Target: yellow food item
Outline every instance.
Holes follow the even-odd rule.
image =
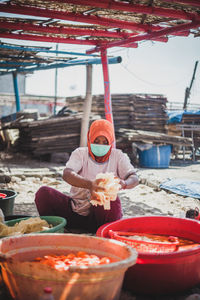
[[[104,187],[105,189],[105,191],[99,190],[96,191],[95,195],[93,194],[92,198],[90,201],[91,204],[95,206],[100,205],[104,206],[105,211],[110,209],[110,201],[112,201],[116,200],[117,194],[120,188],[119,179],[116,177],[115,177],[113,173],[99,173],[98,175],[97,173],[96,179],[98,182],[98,186],[100,187]]]
[[[2,223],[0,223],[0,236],[7,236],[20,234],[24,234],[28,233],[41,231],[46,229],[50,227],[46,220],[43,220],[39,217],[31,217],[29,218],[21,221],[17,223],[13,226],[8,226]]]

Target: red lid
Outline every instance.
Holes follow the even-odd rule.
[[[45,293],[52,293],[52,288],[50,287],[45,287],[44,290]]]
[[[7,196],[7,194],[1,193],[0,194],[0,198],[6,198]]]

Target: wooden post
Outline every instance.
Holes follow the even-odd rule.
[[[86,65],[86,70],[87,74],[86,79],[86,95],[83,108],[83,116],[81,126],[81,132],[80,143],[80,147],[86,147],[87,145],[87,134],[89,126],[89,121],[91,109],[92,101],[92,64],[88,64],[90,65]]]
[[[102,49],[101,52],[101,58],[103,71],[104,81],[104,97],[105,115],[106,119],[112,123],[114,128],[113,116],[112,111],[112,104],[110,90],[109,72],[108,67],[108,62],[107,53],[106,49]],[[114,148],[115,146],[115,140],[114,142]]]
[[[55,68],[55,87],[54,102],[54,115],[56,115],[57,101],[57,93],[58,79],[57,80],[58,76],[58,68]],[[58,48],[58,44],[56,44],[56,56],[58,56],[58,52],[57,54]]]

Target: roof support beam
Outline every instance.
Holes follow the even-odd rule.
[[[62,38],[56,37],[50,36],[52,37],[40,35],[27,34],[23,34],[5,33],[1,33],[0,31],[0,38],[12,39],[25,40],[35,41],[53,43],[61,43],[68,44],[85,45],[92,46],[90,45],[96,46],[96,41],[91,41],[68,38]],[[136,48],[137,48],[137,44],[132,42],[131,42],[129,47]],[[103,47],[107,48],[106,47],[107,43],[103,42],[98,46]]]
[[[68,21],[79,22],[98,25],[107,26],[111,28],[116,28],[127,29],[135,31],[143,32],[154,31],[160,30],[163,27],[159,26],[153,26],[145,24],[140,24],[132,22],[106,18],[104,17],[91,16],[75,13],[71,13],[52,10],[36,8],[34,7],[19,6],[15,5],[0,4],[0,11],[3,12],[13,14],[20,14],[25,15],[42,17]]]
[[[12,14],[18,14],[34,16],[50,18],[55,18],[61,20],[73,21],[76,22],[77,20],[81,22],[86,23],[98,25],[107,26],[111,28],[117,28],[130,30],[138,32],[143,32],[160,31],[163,27],[156,25],[153,26],[145,24],[139,24],[132,22],[110,19],[102,17],[90,16],[85,16],[82,14],[71,13],[54,11],[45,9],[45,10],[37,8],[32,7],[31,10],[29,7],[21,6],[0,4],[0,11]],[[176,36],[188,36],[190,32],[186,31],[181,32],[176,32]]]
[[[104,0],[94,2],[93,0],[58,0],[58,2],[63,3],[70,3],[76,5],[82,5],[105,9],[122,11],[127,12],[146,14],[164,17],[174,18],[184,20],[199,20],[199,16],[197,14],[185,12],[186,11],[175,9],[163,8],[152,6],[134,4],[124,3],[120,3],[116,1]],[[53,1],[54,3],[54,0],[47,0],[49,1]],[[190,2],[189,0],[187,1]]]
[[[71,29],[60,28],[58,27],[35,25],[23,23],[16,23],[12,22],[0,21],[0,27],[1,29],[14,30],[18,30],[33,31],[41,33],[63,34],[76,34],[77,36],[84,35],[96,36],[109,37],[121,39],[122,37],[127,38],[128,38],[134,35],[133,34],[112,32],[106,31],[91,30]],[[152,40],[163,42],[167,42],[169,40],[166,38],[156,38]]]
[[[95,30],[87,29],[89,30],[77,28],[68,28],[52,26],[37,25],[25,23],[26,22],[12,22],[0,21],[0,28],[2,29],[13,30],[17,30],[32,31],[46,33],[59,34],[83,36],[87,35],[90,36],[106,37],[115,38],[125,38],[130,36],[130,34],[129,33],[121,32],[111,32],[107,30]]]
[[[23,46],[11,45],[0,44],[0,49],[16,50],[19,51],[37,52],[40,52],[54,54],[66,54],[82,56],[88,56],[87,54],[83,53],[67,51],[63,51],[59,50],[60,51],[54,50],[50,50],[50,48],[46,47],[27,47]],[[96,54],[95,56],[97,56]],[[29,58],[30,60],[30,57]]]
[[[104,83],[104,102],[105,114],[106,120],[110,121],[112,124],[114,129],[113,115],[112,112],[112,103],[110,89],[109,71],[108,66],[107,50],[103,49],[102,51],[101,49],[101,57],[103,73]],[[114,143],[115,145],[115,140]]]
[[[74,60],[70,60],[69,62],[63,63],[55,63],[48,65],[40,65],[36,67],[24,68],[17,68],[16,72],[18,73],[22,72],[23,73],[30,73],[34,71],[49,70],[49,69],[62,68],[73,66],[82,65],[97,64],[101,64],[101,59],[99,58],[92,58],[92,59]],[[121,63],[122,59],[120,56],[116,56],[118,57],[114,57],[108,58],[108,63],[110,64],[114,64]],[[9,74],[12,72],[1,73],[0,71],[0,75],[4,75]]]
[[[96,45],[96,41],[91,41],[68,38],[64,38],[49,36],[37,35],[29,34],[25,34],[7,33],[1,33],[0,31],[0,38],[16,39],[21,40],[26,40],[43,42],[56,43],[74,44],[81,45],[91,45],[95,46]]]
[[[169,35],[176,32],[181,31],[187,30],[192,28],[196,28],[200,26],[200,21],[198,22],[191,22],[187,24],[178,25],[173,27],[163,29],[159,31],[147,34],[140,35],[130,38],[117,42],[112,42],[107,44],[106,47],[106,48],[117,47],[127,46],[128,44],[144,40],[150,40],[153,38],[155,38]],[[97,46],[93,49],[89,50],[86,51],[87,54],[91,54],[95,52],[101,51],[101,48]]]

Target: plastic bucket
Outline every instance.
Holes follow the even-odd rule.
[[[52,227],[46,230],[42,231],[39,232],[41,233],[63,233],[64,231],[64,227],[65,227],[67,223],[66,219],[61,217],[55,216],[40,216],[41,219],[46,220],[48,224],[52,226]],[[4,223],[8,226],[14,226],[14,225],[22,220],[25,220],[31,217],[26,217],[24,218],[20,218],[7,221]]]
[[[139,159],[139,164],[141,167],[152,168],[167,168],[169,167],[171,151],[171,145],[164,145],[160,146],[152,146],[150,149],[141,151],[142,150],[138,149]]]
[[[7,215],[9,216],[5,216],[5,221],[8,221],[18,219],[31,217],[33,216],[27,215]]]
[[[13,214],[14,202],[15,198],[17,195],[17,193],[15,191],[2,189],[1,191],[0,189],[0,193],[2,194],[6,194],[6,197],[4,198],[0,198],[0,207],[2,210],[4,214],[4,216],[12,215]]]
[[[1,239],[0,242],[0,254],[3,279],[12,297],[17,300],[34,300],[39,298],[43,292],[44,287],[48,286],[52,287],[53,293],[55,300],[65,299],[70,300],[79,299],[100,300],[98,299],[109,300],[119,300],[120,294],[125,272],[128,268],[136,263],[137,253],[133,248],[117,241],[86,235],[49,233],[50,234],[32,234]],[[76,266],[71,267],[66,271],[59,271],[46,265],[31,262],[35,257],[51,254],[59,255],[63,254],[65,255],[72,252],[76,254],[79,250],[102,257],[106,256],[111,258],[113,262],[109,264],[105,264],[83,268]]]
[[[124,284],[124,288],[129,290],[137,294],[147,294],[154,295],[176,293],[189,289],[200,283],[200,245],[190,249],[166,253],[150,253],[138,252],[138,257],[136,265],[128,269],[125,275]],[[97,232],[97,236],[105,237],[109,238],[109,230],[118,231],[128,231],[132,232],[169,235],[189,239],[200,244],[200,223],[194,220],[181,218],[158,216],[146,216],[144,217],[137,217],[119,220],[111,223],[106,224],[100,227]]]

